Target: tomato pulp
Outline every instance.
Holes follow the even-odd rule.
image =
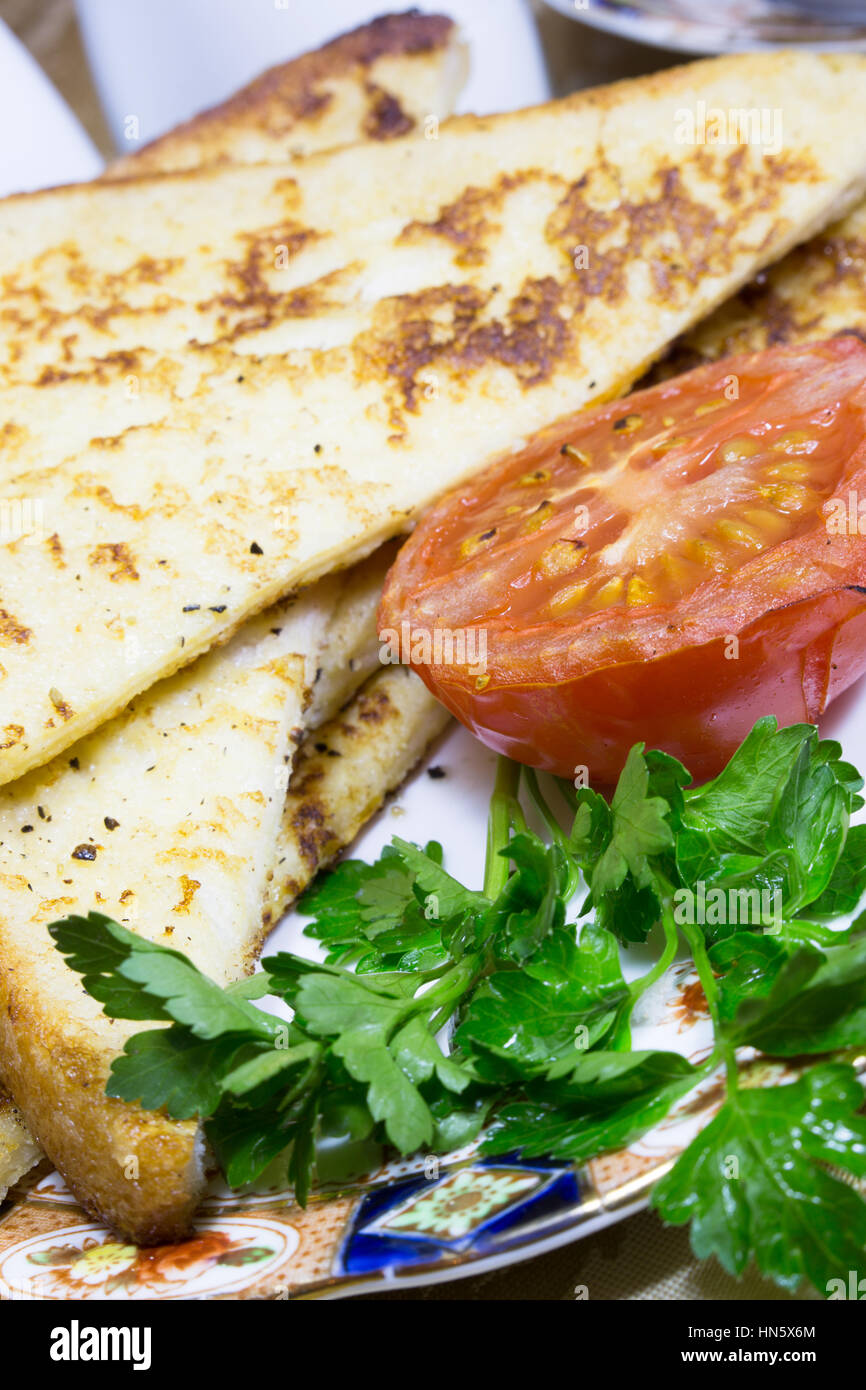
[[[866,426],[866,345],[851,337],[730,358],[558,423],[517,454],[500,461],[442,500],[420,523],[390,572],[380,612],[380,636],[412,664],[438,698],[489,747],[567,778],[583,767],[602,786],[616,780],[629,747],[638,739],[678,756],[699,779],[716,774],[759,716],[774,712],[782,723],[816,720],[828,703],[866,670],[866,534]]]

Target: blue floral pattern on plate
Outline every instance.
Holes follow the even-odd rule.
[[[580,1201],[580,1185],[577,1172],[572,1166],[535,1164],[500,1159],[480,1160],[452,1168],[430,1179],[422,1176],[367,1192],[359,1203],[339,1256],[340,1272],[353,1276],[388,1268],[401,1268],[438,1263],[470,1250],[477,1255],[501,1248],[518,1229],[529,1223],[545,1222],[572,1212]]]

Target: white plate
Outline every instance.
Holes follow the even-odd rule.
[[[722,54],[802,43],[816,49],[862,49],[866,44],[866,4],[853,0],[631,0],[545,0],[552,8],[582,23],[640,44],[694,54]]]

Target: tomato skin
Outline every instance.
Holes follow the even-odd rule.
[[[483,743],[495,751],[570,780],[584,766],[593,785],[613,786],[622,770],[625,752],[638,739],[672,754],[684,762],[698,782],[717,775],[760,716],[775,714],[781,725],[817,721],[829,701],[866,672],[866,594],[839,588],[808,602],[792,605],[762,616],[739,634],[739,657],[726,658],[726,638],[682,649],[653,660],[624,663],[558,684],[497,688],[488,694],[445,679],[419,664],[414,667],[437,698]]]
[[[570,779],[583,767],[595,786],[615,783],[630,745],[639,740],[677,756],[699,781],[717,774],[760,716],[775,714],[781,724],[817,721],[829,702],[866,672],[866,538],[857,526],[829,527],[826,507],[866,499],[866,347],[850,337],[793,349],[776,349],[715,364],[648,392],[559,423],[434,508],[406,544],[390,574],[380,610],[380,630],[485,632],[489,649],[483,676],[469,664],[403,653],[434,694],[487,746],[512,758]],[[559,612],[548,601],[558,586],[592,573],[593,545],[566,539],[561,517],[589,493],[588,476],[600,501],[590,520],[608,554],[626,555],[609,514],[642,519],[641,486],[662,523],[660,532],[641,532],[645,556],[671,517],[704,536],[717,517],[686,509],[708,476],[706,461],[733,449],[732,474],[748,521],[773,527],[770,502],[789,477],[801,478],[813,498],[781,536],[679,592],[638,598],[639,606],[589,599]],[[731,427],[722,422],[715,440],[709,427],[722,379],[740,374],[749,386]],[[554,543],[585,548],[590,563],[581,570],[566,551],[567,574],[539,569],[539,553]],[[510,522],[521,487],[538,479],[543,506],[526,509],[525,540]],[[622,416],[613,426],[638,441],[650,463],[629,464],[628,446],[606,446],[612,413]],[[823,421],[815,403],[835,401],[838,434],[819,459]],[[714,499],[720,532],[738,534],[728,521],[726,485],[721,467]],[[685,430],[701,431],[697,468],[678,463]],[[653,479],[670,461],[669,476],[679,469],[686,482],[665,494]],[[560,457],[574,454],[579,488],[559,507],[569,485]],[[675,442],[655,447],[661,411]],[[804,423],[803,448],[782,432]],[[755,469],[742,447],[757,438]],[[649,440],[643,445],[636,421],[648,422]],[[813,405],[800,410],[799,392]]]

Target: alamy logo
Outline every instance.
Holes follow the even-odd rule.
[[[783,902],[781,890],[708,887],[704,881],[698,881],[694,889],[678,889],[674,894],[674,920],[679,925],[719,925],[766,926],[771,930],[779,927],[783,920]]]
[[[9,542],[22,541],[26,544],[38,544],[44,537],[44,527],[43,504],[40,499],[26,498],[0,499],[0,542]]]
[[[827,1301],[851,1300],[856,1301],[863,1301],[866,1297],[866,1278],[859,1278],[859,1271],[849,1270],[847,1280],[841,1277],[831,1279],[826,1283]]]
[[[148,1327],[105,1327],[81,1326],[78,1320],[72,1320],[69,1327],[55,1327],[51,1333],[50,1358],[55,1361],[86,1361],[131,1362],[134,1370],[149,1370],[152,1363],[152,1330]]]
[[[471,675],[480,676],[487,671],[487,631],[482,628],[464,628],[458,629],[413,627],[405,620],[399,629],[383,629],[380,633],[380,660],[383,665],[393,664],[465,667]]]
[[[866,535],[866,497],[861,497],[857,490],[850,490],[846,497],[833,497],[823,504],[822,510],[825,518],[825,528],[828,535]]]
[[[750,145],[767,154],[775,155],[781,152],[783,140],[783,114],[780,108],[725,108],[709,107],[705,101],[700,100],[691,108],[681,108],[676,111],[675,139],[678,144],[733,146]]]

